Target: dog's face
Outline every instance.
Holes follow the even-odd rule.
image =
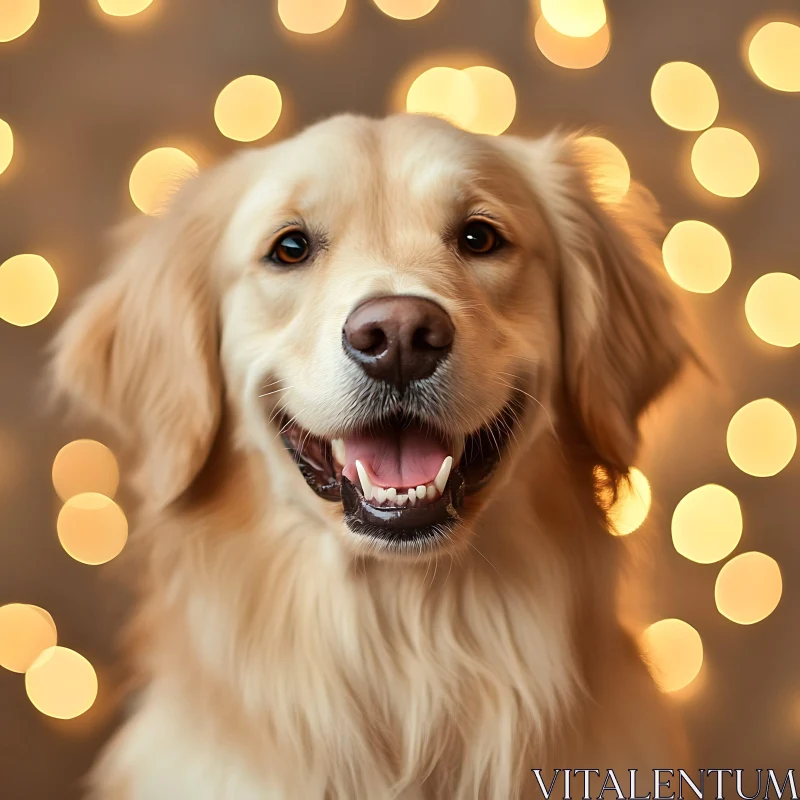
[[[431,118],[402,116],[379,121],[344,116],[321,124],[282,144],[241,156],[184,190],[167,216],[152,221],[126,252],[120,268],[95,290],[64,331],[56,363],[58,380],[119,422],[137,447],[148,494],[164,505],[188,487],[207,457],[224,412],[230,415],[237,445],[258,450],[268,463],[272,493],[330,521],[348,546],[385,555],[430,552],[457,546],[469,522],[539,436],[552,435],[565,417],[576,425],[596,462],[623,471],[634,455],[638,414],[674,375],[685,349],[640,230],[602,208],[589,191],[576,142],[553,137],[537,142],[472,136]]]

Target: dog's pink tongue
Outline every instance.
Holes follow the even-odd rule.
[[[358,483],[355,461],[360,461],[367,471],[373,484],[384,488],[393,487],[398,489],[429,484],[433,481],[448,453],[447,446],[436,438],[417,429],[399,429],[382,434],[351,436],[344,438],[347,464],[342,473],[354,483]]]

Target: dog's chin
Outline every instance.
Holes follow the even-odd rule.
[[[340,430],[329,437],[312,434],[297,423],[287,409],[278,421],[283,442],[309,487],[324,500],[340,505],[348,538],[357,550],[379,556],[419,556],[456,548],[466,540],[459,530],[487,493],[524,410],[525,393],[516,389],[503,410],[475,432],[449,433],[445,421],[421,418],[398,409],[388,416],[376,416],[357,427]]]

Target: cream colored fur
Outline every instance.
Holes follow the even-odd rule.
[[[607,209],[590,193],[578,143],[555,134],[539,141],[472,136],[432,118],[400,116],[381,121],[339,116],[285,142],[239,155],[183,188],[168,213],[131,231],[111,274],[89,293],[59,336],[54,364],[57,386],[115,426],[131,460],[143,505],[130,552],[142,578],[142,601],[132,634],[139,685],[127,720],[92,776],[93,796],[105,800],[465,800],[539,797],[530,769],[684,767],[679,735],[614,607],[623,550],[596,499],[596,466],[614,483],[636,457],[638,416],[674,377],[688,351],[657,269],[644,194],[634,188],[623,205]],[[531,400],[498,475],[465,509],[465,523],[439,552],[396,559],[375,551],[343,524],[341,507],[315,497],[283,449],[272,416],[283,408],[317,436],[341,431],[354,407],[355,366],[341,352],[341,327],[350,310],[367,297],[387,293],[421,294],[447,309],[457,326],[453,351],[443,375],[442,426],[457,437],[488,422],[507,402],[511,385],[523,378]],[[492,213],[511,245],[489,260],[463,258],[447,237],[476,207]],[[326,243],[313,263],[292,272],[261,262],[281,225],[300,220]]]

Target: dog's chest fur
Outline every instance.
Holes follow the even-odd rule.
[[[149,669],[155,677],[143,697],[142,706],[106,762],[113,772],[136,751],[160,784],[159,794],[133,793],[133,798],[304,798],[517,798],[520,779],[550,751],[581,683],[571,642],[569,575],[558,551],[536,532],[536,523],[518,503],[504,513],[490,515],[469,556],[416,567],[344,561],[324,530],[298,530],[290,521],[284,535],[264,542],[264,558],[239,536],[221,537],[212,543],[198,538],[198,552],[174,572],[158,603],[168,600],[169,615],[161,618]],[[496,562],[488,534],[505,539],[502,561]],[[205,778],[191,782],[202,764]],[[500,529],[514,518],[514,530]]]

